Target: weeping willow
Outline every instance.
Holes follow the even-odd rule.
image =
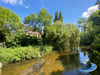
[[[54,46],[54,48],[58,50],[62,50],[72,48],[70,49],[75,49],[79,46],[80,40],[80,32],[78,28],[77,29],[76,25],[69,23],[65,24],[60,21],[56,21],[55,23],[50,26],[48,26],[46,27],[46,31],[47,35],[46,36],[48,44],[52,44],[50,45]]]

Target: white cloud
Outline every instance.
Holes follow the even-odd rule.
[[[3,3],[8,3],[12,5],[20,5],[26,8],[29,8],[29,3],[27,6],[23,4],[23,0],[0,0],[1,1],[5,2]]]
[[[85,11],[82,15],[82,17],[88,18],[92,13],[98,10],[98,5],[90,7],[86,10],[88,11]]]

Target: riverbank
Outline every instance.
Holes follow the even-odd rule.
[[[50,46],[27,46],[29,47],[24,47],[10,48],[6,48],[0,47],[0,62],[4,65],[9,64],[7,63],[12,63],[21,61],[25,60],[29,60],[29,59],[41,57],[42,54],[46,52],[52,51],[52,47]]]
[[[40,75],[38,74],[43,75],[49,75],[56,74],[54,73],[59,71],[60,71],[60,72],[65,70],[65,69],[62,64],[62,60],[65,61],[69,62],[67,63],[72,63],[68,65],[74,65],[75,63],[76,62],[71,62],[71,58],[73,61],[76,60],[76,56],[79,54],[72,54],[72,52],[68,51],[65,53],[64,54],[57,51],[50,51],[52,52],[43,53],[42,57],[41,57],[37,59],[25,60],[21,62],[13,63],[11,63],[7,65],[2,68],[2,75],[11,75],[12,73],[18,75],[22,74],[23,75],[28,75],[26,74],[35,75]],[[41,59],[44,59],[44,62],[41,64],[40,65]],[[63,59],[61,59],[62,56]],[[69,57],[64,57],[67,56]],[[30,74],[31,73],[33,74]]]

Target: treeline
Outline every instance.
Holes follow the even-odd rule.
[[[91,48],[90,53],[91,61],[98,65],[98,68],[100,66],[99,62],[100,64],[99,60],[100,62],[100,10],[97,11],[91,14],[89,18],[88,19],[82,18],[81,17],[78,21],[79,25],[80,28],[81,26],[81,37],[80,35],[81,41],[80,40],[81,43],[79,44],[84,45],[89,45]]]
[[[80,18],[78,21],[79,26],[81,30],[81,45],[91,45],[92,48],[96,49],[100,49],[99,43],[100,41],[99,42],[100,28],[100,21],[99,23],[100,19],[100,10],[99,10],[95,12],[91,14],[91,15],[88,19],[84,18]]]
[[[63,18],[61,10],[58,15],[58,10],[55,14],[55,19],[53,19],[53,17],[50,13],[49,15],[49,11],[46,11],[48,10],[44,8],[39,11],[40,12],[34,13],[30,13],[30,15],[26,16],[25,16],[24,20],[24,24],[28,25],[28,26],[32,27],[31,31],[38,31],[41,35],[41,40],[38,41],[39,38],[34,36],[33,37],[25,34],[22,29],[22,24],[18,15],[12,12],[8,9],[4,9],[3,7],[0,7],[0,18],[1,16],[0,25],[0,35],[1,33],[0,38],[1,46],[7,47],[11,47],[28,46],[33,44],[36,45],[51,45],[55,48],[53,49],[62,50],[63,50],[67,48],[74,49],[78,47],[80,40],[80,36],[79,38],[80,33],[79,29],[76,26],[76,25],[70,23],[64,24],[63,22]],[[54,22],[52,25],[53,20]]]
[[[25,28],[29,31],[38,31],[40,33],[41,37],[26,35],[26,34],[23,30],[22,22],[20,20],[19,16],[13,12],[6,8],[6,9],[0,6],[0,47],[0,62],[2,62],[4,64],[9,64],[7,63],[22,61],[26,59],[30,59],[40,57],[44,52],[48,52],[54,50],[62,51],[66,49],[70,49],[70,50],[78,48],[80,41],[80,32],[78,28],[74,24],[70,23],[64,24],[63,22],[63,18],[62,13],[60,10],[59,17],[58,16],[56,11],[55,15],[55,19],[53,19],[53,16],[44,8],[39,11],[39,13],[31,13],[30,15],[26,16],[24,20],[24,24],[28,25],[28,28]],[[57,20],[56,18],[57,16]]]

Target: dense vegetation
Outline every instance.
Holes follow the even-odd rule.
[[[58,20],[63,22],[63,18],[61,10],[58,17],[58,11],[55,12],[55,17],[54,22],[58,21]]]
[[[70,50],[77,49],[79,45],[87,45],[91,46],[91,51],[95,58],[96,56],[97,60],[99,60],[100,54],[100,17],[100,10],[96,11],[97,12],[92,13],[88,19],[84,18],[79,18],[78,21],[78,26],[72,23],[68,23],[64,24],[63,22],[63,18],[61,10],[58,15],[58,11],[55,12],[55,17],[53,21],[53,17],[51,14],[50,15],[48,10],[44,8],[42,9],[37,13],[32,13],[29,15],[25,16],[24,20],[24,24],[29,25],[26,27],[27,31],[37,31],[40,33],[41,37],[27,35],[26,32],[24,32],[22,24],[18,15],[6,8],[6,9],[0,6],[0,62],[4,63],[2,64],[8,64],[6,63],[21,61],[25,59],[28,59],[40,57],[42,53],[50,51],[52,51],[52,49],[56,50],[61,51],[68,49]]]
[[[79,26],[79,28],[80,26],[82,30],[81,31],[81,45],[87,45],[91,46],[91,48],[90,52],[93,54],[91,56],[92,60],[91,58],[92,62],[93,62],[97,64],[99,67],[100,65],[99,63],[100,63],[100,62],[98,62],[96,62],[100,60],[100,10],[97,11],[93,13],[92,13],[88,19],[82,18],[78,20]],[[98,60],[96,61],[94,61],[95,58],[96,60]]]
[[[50,46],[27,46],[29,47],[24,47],[10,48],[4,48],[0,47],[0,62],[2,62],[4,64],[8,64],[8,63],[22,61],[26,59],[30,59],[39,57],[45,52],[47,52],[52,51],[52,47]]]
[[[17,34],[21,32],[21,22],[19,16],[13,12],[12,12],[8,9],[6,8],[5,10],[4,8],[0,6],[0,42],[6,41],[10,41],[10,35],[11,37],[13,33],[16,33]]]
[[[76,26],[76,25],[69,23],[65,24],[60,21],[56,21],[55,23],[50,26],[48,26],[46,32],[47,30],[48,35],[47,33],[47,42],[53,46],[56,50],[61,50],[61,51],[65,49],[75,49],[79,46],[80,40],[80,34],[79,30]]]
[[[70,23],[64,24],[63,22],[63,18],[62,13],[60,10],[59,16],[59,18],[56,11],[55,16],[55,21],[53,20],[53,16],[44,8],[39,11],[39,13],[32,13],[29,15],[25,17],[24,24],[29,25],[25,28],[29,31],[38,31],[40,33],[41,37],[27,35],[25,31],[18,15],[12,12],[8,9],[4,9],[3,7],[0,7],[0,18],[1,16],[0,23],[0,47],[0,63],[1,61],[4,65],[5,64],[13,62],[21,61],[25,59],[28,59],[40,57],[41,54],[45,52],[52,51],[52,49],[60,51],[62,51],[66,49],[71,49],[69,50],[75,49],[79,46],[80,40],[80,32],[76,25]],[[53,24],[51,23],[54,22]],[[57,16],[57,20],[56,18]]]

